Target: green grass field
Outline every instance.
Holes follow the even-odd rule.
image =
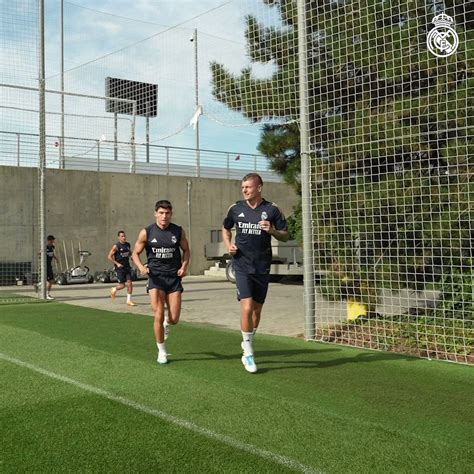
[[[1,435],[0,472],[234,472],[445,472],[467,473],[473,471],[474,375],[472,367],[307,342],[297,339],[256,335],[255,347],[259,373],[247,374],[240,363],[240,333],[185,323],[173,328],[168,344],[170,363],[164,367],[157,364],[151,317],[92,310],[56,302],[48,304],[4,305],[0,308]]]

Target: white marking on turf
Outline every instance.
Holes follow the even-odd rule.
[[[70,378],[50,371],[37,366],[2,353],[0,353],[0,359],[28,369],[53,379],[58,380],[99,396],[161,419],[167,422],[212,439],[227,445],[233,448],[252,454],[294,470],[306,473],[318,473],[322,472],[303,464],[298,461],[255,446],[254,445],[242,442],[230,437],[199,426],[194,423],[140,403],[114,394],[102,389]]]

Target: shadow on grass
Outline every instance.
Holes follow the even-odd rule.
[[[413,361],[418,359],[414,357],[378,352],[369,352],[359,353],[352,357],[340,357],[328,360],[317,360],[319,354],[326,353],[337,353],[343,350],[338,348],[324,348],[326,349],[308,350],[257,351],[255,355],[259,373],[263,374],[271,371],[293,369],[321,369],[349,364],[356,364],[394,360],[397,361],[402,360]],[[210,352],[192,353],[187,353],[186,355],[199,357],[193,358],[172,358],[173,362],[186,361],[205,361],[239,360],[243,354],[221,354],[217,352],[209,351]],[[305,360],[294,360],[294,356],[308,356],[313,355]]]

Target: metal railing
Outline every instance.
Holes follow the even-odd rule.
[[[97,140],[65,136],[62,151],[60,138],[56,136],[46,135],[46,168],[61,168],[61,150],[64,154],[64,169],[75,170],[149,174],[176,176],[195,176],[207,178],[240,179],[246,173],[252,171],[258,172],[265,181],[280,182],[281,178],[268,167],[268,161],[264,156],[226,151],[207,150],[203,149],[199,150],[199,164],[196,160],[196,149],[149,144],[149,152],[147,160],[147,148],[145,143],[136,144],[103,140]],[[37,134],[0,131],[0,165],[28,167],[38,167],[39,141]],[[135,154],[135,167],[133,167],[133,150]]]

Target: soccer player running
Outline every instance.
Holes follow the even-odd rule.
[[[132,256],[133,261],[141,273],[149,276],[148,286],[151,306],[154,312],[154,333],[158,350],[157,362],[164,365],[169,361],[165,341],[169,334],[169,325],[174,325],[178,323],[181,310],[182,293],[183,289],[181,281],[185,274],[189,263],[190,253],[188,242],[184,230],[179,226],[171,222],[172,214],[172,204],[167,200],[161,200],[155,203],[155,222],[140,231]],[[147,261],[147,268],[141,263],[140,255],[146,249]],[[165,321],[165,303],[168,307],[168,317]]]
[[[57,257],[55,255],[55,245],[54,247],[55,237],[52,235],[48,235],[47,238],[46,252],[47,274],[46,278],[47,282],[46,286],[47,290],[46,299],[49,300],[54,300],[50,293],[54,280],[54,275],[52,265],[52,261],[53,259],[57,261]]]
[[[137,306],[132,300],[133,285],[132,282],[131,268],[129,259],[131,248],[130,243],[126,241],[126,233],[121,229],[118,233],[118,242],[114,244],[108,254],[108,260],[111,261],[116,269],[117,279],[118,284],[114,287],[110,289],[110,295],[112,299],[116,299],[116,293],[127,285],[127,295],[126,304],[130,306]]]
[[[272,236],[281,241],[287,241],[289,237],[287,223],[283,214],[276,205],[265,200],[262,196],[263,180],[257,173],[249,173],[242,179],[241,188],[244,200],[238,201],[230,207],[223,223],[222,232],[223,241],[227,248],[229,254],[233,256],[233,266],[235,270],[237,291],[237,297],[240,302],[240,321],[243,340],[241,346],[243,351],[242,362],[247,371],[253,373],[257,372],[257,368],[254,358],[253,337],[258,327],[269,284],[269,275],[272,258],[271,241]],[[236,231],[235,243],[232,243],[232,234],[231,230],[235,225]]]

